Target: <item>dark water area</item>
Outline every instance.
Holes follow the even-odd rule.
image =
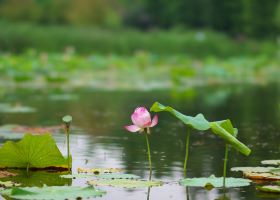
[[[67,114],[72,115],[74,128],[71,139],[71,150],[73,158],[73,172],[76,173],[78,167],[106,167],[123,168],[126,173],[132,173],[140,176],[144,179],[148,179],[148,161],[146,152],[145,137],[139,134],[133,134],[126,131],[122,126],[131,124],[130,116],[136,106],[150,107],[154,101],[158,101],[165,105],[169,105],[188,115],[195,115],[202,112],[209,121],[215,121],[229,118],[239,130],[238,138],[252,149],[252,153],[248,158],[232,149],[229,154],[228,175],[235,177],[242,177],[242,173],[230,172],[230,167],[245,166],[261,166],[260,161],[268,159],[280,159],[280,86],[272,84],[264,86],[233,85],[227,86],[213,86],[191,89],[183,91],[164,90],[143,92],[135,91],[97,91],[89,89],[68,90],[64,91],[55,89],[33,90],[16,89],[0,90],[0,102],[33,107],[38,111],[31,113],[0,113],[0,125],[11,124],[16,124],[34,126],[51,126],[61,124],[61,117]],[[208,191],[201,188],[189,188],[187,193],[185,187],[181,186],[175,182],[183,178],[183,166],[185,147],[186,128],[174,117],[166,113],[159,113],[159,124],[152,129],[151,144],[153,171],[153,179],[167,182],[163,186],[151,188],[149,200],[166,199],[207,199],[211,200],[223,198],[223,189],[215,189]],[[222,140],[209,132],[193,132],[190,139],[190,151],[188,167],[188,177],[207,177],[211,175],[222,176],[223,170],[223,161],[225,145]],[[108,187],[98,187],[107,191],[106,195],[100,198],[105,200],[114,199],[147,199],[148,189],[127,189]],[[242,199],[250,200],[257,199],[280,199],[280,196],[267,196],[257,191],[254,184],[248,187],[228,189],[226,195],[227,199],[235,200]],[[38,185],[42,184],[53,185],[86,185],[86,179],[62,180],[55,176],[51,177],[34,172],[35,179],[29,180],[24,179],[26,185]],[[54,135],[60,149],[66,155],[65,135],[61,133]],[[0,139],[0,143],[4,143],[4,139]]]

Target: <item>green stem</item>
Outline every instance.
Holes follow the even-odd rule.
[[[190,129],[187,129],[186,144],[185,160],[184,163],[184,175],[186,178],[187,170],[187,164],[189,152],[189,148],[190,134]]]
[[[225,189],[226,185],[226,178],[227,168],[228,154],[229,151],[228,144],[226,144],[225,151],[224,165],[223,168],[223,186]]]
[[[69,135],[70,135],[69,131],[69,127],[66,127],[67,141],[67,152],[68,166],[68,173],[70,173],[70,146]]]
[[[29,173],[30,163],[28,161],[26,170],[27,174]]]
[[[151,159],[150,146],[149,142],[148,135],[149,134],[145,133],[147,147],[147,151],[149,163],[150,174],[149,175],[149,180],[151,180],[152,172],[152,164]]]

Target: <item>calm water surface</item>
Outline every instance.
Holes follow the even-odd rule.
[[[60,124],[62,115],[69,114],[73,116],[75,129],[72,131],[71,144],[73,159],[73,172],[76,173],[78,167],[106,167],[123,168],[126,173],[132,173],[148,179],[148,165],[146,152],[145,139],[142,135],[129,133],[123,129],[124,125],[131,124],[130,115],[136,107],[141,105],[149,107],[156,101],[169,105],[189,115],[194,115],[201,112],[211,121],[230,118],[235,126],[239,128],[238,138],[252,149],[252,156],[246,157],[232,150],[230,154],[228,167],[241,166],[259,166],[262,159],[279,159],[280,145],[280,86],[275,85],[261,86],[234,86],[220,87],[214,86],[180,91],[149,91],[145,92],[129,91],[96,91],[88,89],[65,91],[52,89],[38,90],[0,90],[0,102],[26,105],[36,108],[38,112],[15,114],[0,113],[0,125],[11,124],[17,124],[35,126],[44,126]],[[186,193],[186,188],[179,185],[175,182],[183,177],[182,173],[184,156],[185,127],[172,116],[166,113],[160,113],[158,126],[152,129],[151,144],[153,167],[153,179],[162,180],[168,183],[161,187],[155,187],[150,190],[150,200],[179,199],[222,199],[224,191],[216,189],[209,191],[199,188],[191,188]],[[188,167],[188,177],[206,177],[211,175],[222,176],[224,150],[224,142],[210,133],[193,132],[191,136],[191,143]],[[77,180],[59,179],[57,175],[40,174],[33,172],[31,180],[23,177],[21,180],[25,185],[32,186],[45,184],[50,185],[85,185],[86,180],[82,179]],[[124,200],[133,199],[147,199],[147,189],[125,189],[109,187],[99,187],[107,191],[106,195],[97,199],[120,199]],[[264,196],[256,191],[254,185],[248,187],[229,189],[226,194],[227,199],[267,199],[272,196]],[[61,133],[54,136],[62,152],[66,153],[65,136]],[[241,174],[228,172],[230,176],[241,177]],[[280,195],[272,198],[280,200]],[[0,139],[0,145],[6,140]]]

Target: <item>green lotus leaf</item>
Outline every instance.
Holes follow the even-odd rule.
[[[80,178],[88,178],[105,179],[140,179],[140,177],[136,175],[131,174],[127,174],[111,173],[106,173],[104,174],[97,174],[99,175],[91,174],[79,174],[65,175],[61,175],[62,178],[69,178],[73,179]]]
[[[166,106],[163,105],[158,102],[155,102],[150,109],[150,111],[156,112],[160,112],[165,111],[170,113],[180,120],[185,124],[190,127],[197,130],[201,130],[202,131],[207,130],[210,128],[210,124],[209,123],[204,117],[202,114],[199,114],[194,117],[185,115],[174,109],[172,107]]]
[[[160,112],[165,111],[170,113],[176,117],[189,127],[198,130],[202,131],[209,130],[209,128],[212,132],[220,137],[226,142],[232,146],[238,151],[247,156],[249,155],[251,151],[246,145],[242,143],[237,139],[236,138],[238,130],[232,126],[231,122],[227,118],[227,120],[212,122],[207,121],[202,114],[199,114],[194,117],[188,116],[183,114],[169,106],[165,106],[157,102],[155,102],[152,106],[150,110],[154,112]]]
[[[276,169],[278,168],[268,167],[235,167],[230,169],[232,170],[230,171],[235,171],[248,172],[263,173],[271,172],[271,170]]]
[[[257,189],[263,192],[276,193],[280,193],[280,186],[276,185],[268,185],[264,186],[258,186]]]
[[[2,195],[5,197],[6,196],[14,199],[35,200],[63,200],[67,199],[69,200],[84,199],[88,198],[99,197],[105,194],[106,192],[99,190],[95,189],[92,187],[88,187],[68,186],[46,186],[42,187],[21,187],[9,189],[2,191]]]
[[[276,169],[271,169],[270,172],[272,173],[280,176],[280,168],[274,168]]]
[[[263,164],[266,165],[273,165],[280,166],[280,160],[265,160],[260,162]]]
[[[209,189],[223,187],[223,177],[216,177],[212,175],[208,178],[203,178],[205,177],[199,178],[188,178],[180,180],[180,182],[179,183],[184,186],[195,187],[203,187],[207,189]],[[251,180],[240,178],[234,178],[230,177],[225,179],[226,183],[227,184],[225,184],[227,188],[234,187],[241,187],[250,185]]]
[[[163,185],[163,181],[151,181],[141,180],[123,179],[100,179],[98,180],[94,180],[88,181],[88,184],[95,186],[110,186],[115,187],[132,188],[137,188],[154,187]]]
[[[18,142],[8,141],[0,148],[0,168],[50,168],[48,167],[66,169],[68,165],[67,159],[65,159],[59,150],[54,140],[50,134],[38,135],[25,134],[22,140]]]

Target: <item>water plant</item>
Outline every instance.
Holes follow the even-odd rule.
[[[135,132],[144,133],[146,139],[147,151],[148,156],[150,173],[149,175],[149,179],[151,179],[152,171],[152,165],[150,149],[150,145],[148,135],[152,134],[151,133],[150,128],[154,127],[158,122],[158,117],[156,114],[151,120],[151,116],[147,109],[144,107],[138,107],[133,111],[135,112],[131,115],[131,119],[133,123],[133,125],[131,125],[125,126],[126,129],[131,132]]]
[[[220,121],[209,122],[203,115],[204,114],[199,114],[194,117],[185,115],[176,110],[169,106],[165,106],[157,102],[155,102],[152,106],[150,110],[154,112],[160,112],[165,111],[170,113],[183,122],[187,127],[186,145],[186,149],[184,165],[184,175],[186,176],[187,169],[187,165],[189,150],[189,144],[190,132],[193,130],[202,131],[211,130],[211,132],[217,135],[223,139],[226,143],[225,155],[223,173],[223,182],[224,188],[226,183],[225,179],[226,177],[227,164],[228,154],[228,145],[230,145],[243,154],[247,156],[249,155],[251,151],[246,145],[242,143],[236,138],[237,134],[237,129],[233,127],[229,119]]]
[[[62,118],[62,119],[65,125],[65,131],[67,139],[67,150],[68,166],[68,172],[69,174],[71,170],[70,161],[70,127],[72,120],[72,116],[68,115],[67,115]]]

